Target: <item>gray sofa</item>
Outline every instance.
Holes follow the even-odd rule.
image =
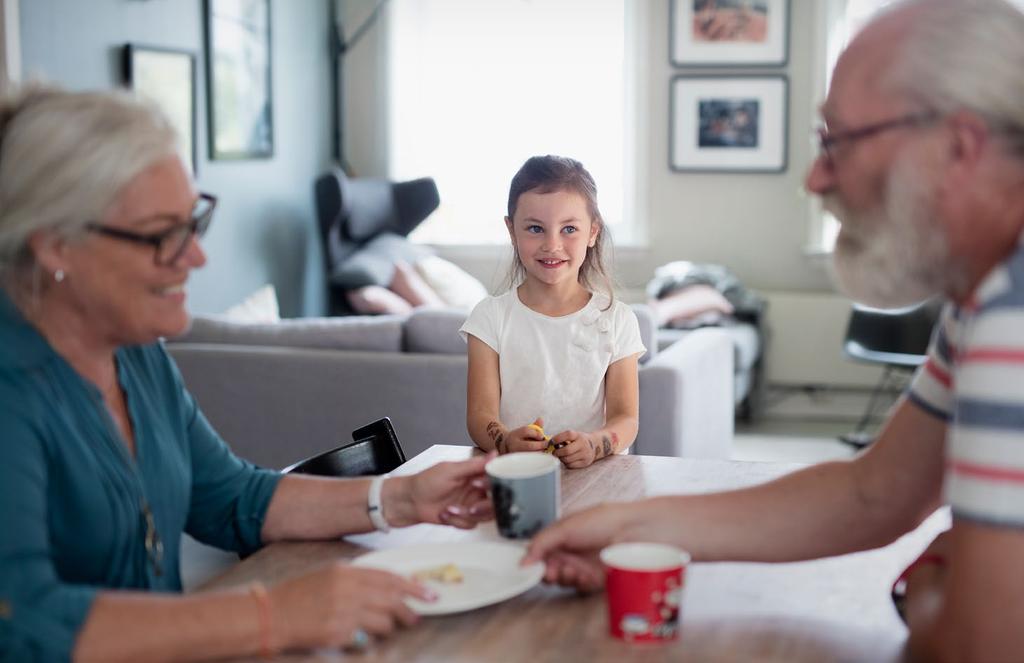
[[[390,416],[409,458],[436,443],[472,445],[466,430],[466,346],[456,332],[466,317],[464,311],[423,309],[406,316],[359,316],[286,320],[270,324],[245,324],[198,316],[187,334],[167,342],[167,347],[208,419],[238,454],[262,466],[279,468],[349,440],[352,429],[385,416]],[[715,329],[699,330],[660,350],[650,312],[644,305],[634,306],[648,352],[640,361],[640,428],[634,451],[640,454],[729,458],[733,428],[733,345],[727,336]]]

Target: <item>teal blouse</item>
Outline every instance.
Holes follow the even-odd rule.
[[[209,544],[246,554],[258,548],[265,512],[281,474],[259,468],[234,456],[202,414],[161,344],[120,348],[116,354],[117,371],[136,439],[136,456],[132,458],[96,387],[79,376],[22,317],[6,296],[0,292],[0,660],[67,660],[97,592],[108,588],[180,592],[179,548],[181,531]],[[147,550],[147,504],[164,551],[161,563],[156,566]]]

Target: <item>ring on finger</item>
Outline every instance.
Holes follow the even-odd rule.
[[[371,642],[371,638],[367,631],[361,628],[357,628],[352,635],[350,646],[352,649],[364,650],[368,648]]]

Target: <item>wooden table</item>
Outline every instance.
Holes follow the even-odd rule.
[[[949,521],[948,513],[939,511],[915,531],[884,549],[809,562],[778,564],[730,563],[692,564],[683,597],[681,638],[667,645],[627,645],[608,636],[604,594],[581,597],[571,590],[541,585],[507,602],[462,614],[422,619],[421,623],[348,658],[371,661],[530,661],[747,661],[899,661],[907,632],[892,608],[888,595],[891,581]],[[609,500],[631,500],[660,494],[705,492],[760,483],[801,467],[794,464],[717,461],[626,455],[603,460],[588,469],[562,472],[563,514]],[[354,536],[338,542],[284,543],[268,546],[208,584],[206,588],[225,587],[259,580],[273,582],[330,560],[351,559],[371,549],[398,547],[414,543],[499,539],[492,522],[468,532],[434,525],[420,525],[390,532]],[[466,446],[434,446],[401,467],[399,473],[413,473],[440,461],[466,459],[472,451]],[[332,660],[344,656],[333,651],[301,656],[280,656],[281,661]],[[743,527],[742,521],[721,525]]]

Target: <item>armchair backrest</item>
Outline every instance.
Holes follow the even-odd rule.
[[[893,310],[876,309],[854,304],[852,308],[842,349],[849,357],[866,362],[908,367],[914,367],[924,362],[931,335],[941,310],[941,301],[929,301],[910,307]]]
[[[363,427],[353,432],[354,441],[298,462],[282,470],[283,473],[307,474],[321,476],[347,477],[377,475],[390,472],[406,461],[405,453],[392,427],[389,418]]]
[[[406,236],[439,206],[439,194],[433,178],[421,178],[400,183],[376,178],[348,178],[341,169],[336,168],[318,178],[315,184],[315,195],[319,228],[325,252],[325,267],[329,273],[359,246],[384,232]]]

